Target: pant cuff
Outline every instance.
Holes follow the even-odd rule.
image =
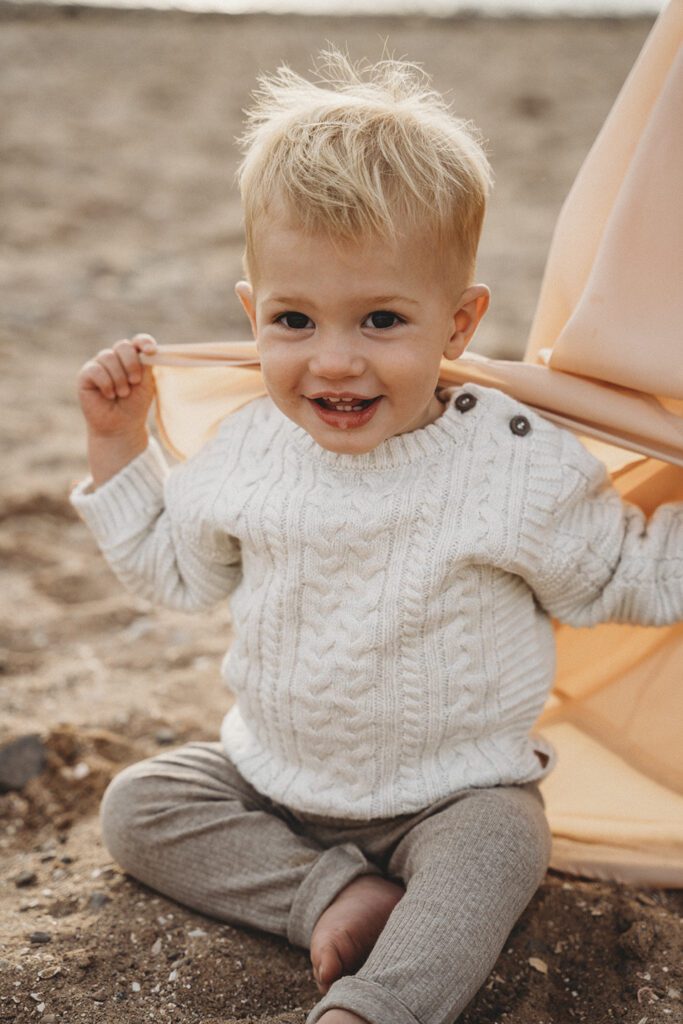
[[[306,1024],[315,1024],[326,1010],[337,1008],[347,1010],[358,1014],[371,1024],[387,1024],[387,1020],[394,1024],[419,1024],[417,1019],[404,1003],[385,988],[375,982],[353,976],[346,976],[335,982],[324,997],[313,1007],[306,1020]]]
[[[315,862],[298,889],[291,906],[287,927],[287,936],[290,943],[306,948],[310,947],[311,934],[319,917],[342,889],[358,876],[366,874],[380,874],[379,868],[367,860],[358,848],[350,842],[327,849]]]

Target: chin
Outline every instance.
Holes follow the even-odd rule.
[[[382,439],[371,441],[366,438],[352,436],[353,431],[340,437],[341,431],[333,437],[326,436],[320,431],[313,432],[305,428],[319,445],[329,451],[338,454],[365,454],[371,451],[379,445]]]

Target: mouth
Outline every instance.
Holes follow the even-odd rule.
[[[368,408],[372,403],[378,400],[382,396],[377,396],[365,399],[360,396],[345,396],[339,400],[331,401],[324,397],[316,397],[309,400],[314,402],[321,408],[333,411],[345,412],[358,411]]]
[[[331,402],[321,397],[308,399],[316,414],[326,425],[343,429],[355,428],[363,426],[371,420],[375,414],[383,396],[380,395],[370,399],[354,398],[347,398],[343,401]]]

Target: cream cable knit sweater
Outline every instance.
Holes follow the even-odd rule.
[[[437,421],[414,432],[392,437],[367,454],[350,455],[327,452],[263,396],[227,418],[216,436],[197,456],[169,472],[155,443],[94,494],[86,480],[73,491],[72,502],[90,526],[107,560],[125,585],[149,599],[182,609],[202,609],[229,595],[236,637],[222,667],[225,679],[237,698],[220,731],[226,752],[254,787],[294,809],[342,818],[370,819],[415,811],[462,787],[520,783],[541,777],[552,768],[553,750],[530,733],[554,678],[554,644],[549,615],[579,626],[610,619],[656,625],[683,619],[683,505],[664,505],[646,526],[640,510],[623,504],[608,482],[604,468],[572,437],[498,391],[469,385],[443,392],[449,406]],[[545,768],[535,751],[549,756]]]

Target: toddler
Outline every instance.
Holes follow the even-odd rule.
[[[154,386],[142,355],[156,351],[154,339],[141,334],[101,351],[79,374],[79,395],[88,428],[90,475],[71,496],[117,576],[137,593],[175,608],[202,609],[230,596],[235,637],[222,671],[237,700],[222,723],[220,742],[193,743],[127,768],[113,780],[102,802],[105,845],[127,872],[171,898],[223,921],[268,930],[308,949],[321,996],[306,1024],[451,1024],[487,978],[511,930],[545,874],[551,842],[537,783],[554,765],[551,746],[530,732],[554,680],[552,616],[581,627],[608,620],[664,625],[683,617],[683,505],[666,505],[646,524],[639,509],[622,504],[598,461],[571,435],[493,388],[438,386],[440,360],[461,355],[488,307],[488,289],[474,282],[475,257],[491,174],[474,129],[455,117],[414,66],[392,60],[361,70],[333,51],[316,80],[308,81],[285,68],[261,83],[243,140],[246,152],[240,174],[246,228],[245,279],[235,287],[253,328],[268,393],[229,416],[199,454],[170,471],[145,426]]]

